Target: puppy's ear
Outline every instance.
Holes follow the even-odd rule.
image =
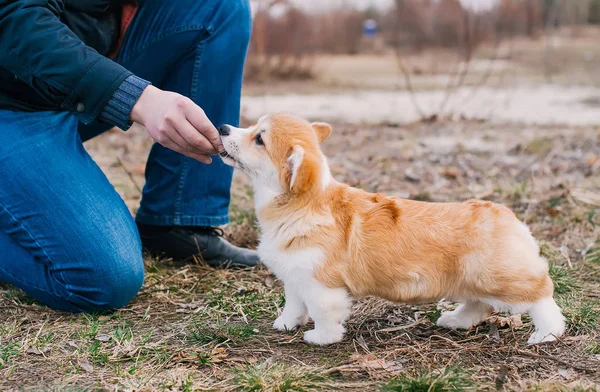
[[[311,125],[315,132],[317,136],[318,142],[321,143],[329,136],[332,130],[332,126],[327,123],[321,122],[315,122],[311,124]]]
[[[292,149],[290,154],[287,159],[287,163],[290,171],[290,176],[289,189],[294,192],[294,186],[298,187],[298,179],[300,170],[303,162],[305,153],[303,148],[299,145],[295,145]]]

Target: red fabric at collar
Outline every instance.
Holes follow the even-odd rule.
[[[121,21],[118,40],[114,48],[108,56],[110,59],[114,59],[116,57],[121,46],[126,32],[138,10],[138,4],[134,1],[125,3],[122,7],[121,16]]]

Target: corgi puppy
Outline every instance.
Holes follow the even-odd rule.
[[[262,117],[256,125],[243,129],[225,125],[219,129],[223,144],[222,161],[245,172],[253,181],[257,217],[262,230],[258,252],[262,260],[284,284],[286,302],[282,313],[272,326],[279,330],[290,330],[306,323],[311,317],[315,328],[304,333],[305,342],[322,345],[340,342],[345,332],[344,322],[349,315],[352,297],[378,296],[391,301],[415,304],[435,302],[444,299],[461,303],[455,310],[443,312],[436,324],[453,329],[466,329],[485,320],[493,309],[515,313],[529,313],[536,327],[528,342],[537,343],[555,340],[565,332],[565,319],[553,298],[553,283],[548,273],[548,262],[539,255],[539,248],[529,229],[506,207],[486,201],[471,200],[464,203],[428,203],[371,193],[334,181],[320,145],[331,132],[330,124],[312,123],[292,115],[276,114]]]

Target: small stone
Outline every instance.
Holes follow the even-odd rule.
[[[406,179],[412,182],[419,182],[421,181],[421,177],[411,168],[407,168],[404,172],[405,178]]]

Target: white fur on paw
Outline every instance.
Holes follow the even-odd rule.
[[[556,341],[557,337],[553,334],[552,333],[542,332],[538,330],[535,330],[529,338],[528,340],[528,344],[536,344],[545,342],[549,342]]]
[[[307,331],[304,335],[304,339],[307,343],[321,345],[325,345],[334,343],[338,342],[342,340],[344,335],[344,329],[340,325],[340,328],[331,329],[323,330],[319,330],[315,329]]]
[[[308,321],[308,315],[303,315],[299,317],[290,318],[282,314],[275,320],[273,324],[273,328],[280,331],[292,330],[298,326],[304,326]]]
[[[453,311],[447,311],[442,313],[442,314],[436,323],[438,326],[445,327],[451,329],[467,329],[473,326],[473,321],[459,312]]]
[[[303,326],[307,324],[309,320],[309,318],[308,314],[306,314],[304,315],[299,317],[298,320],[298,324],[299,326]]]

